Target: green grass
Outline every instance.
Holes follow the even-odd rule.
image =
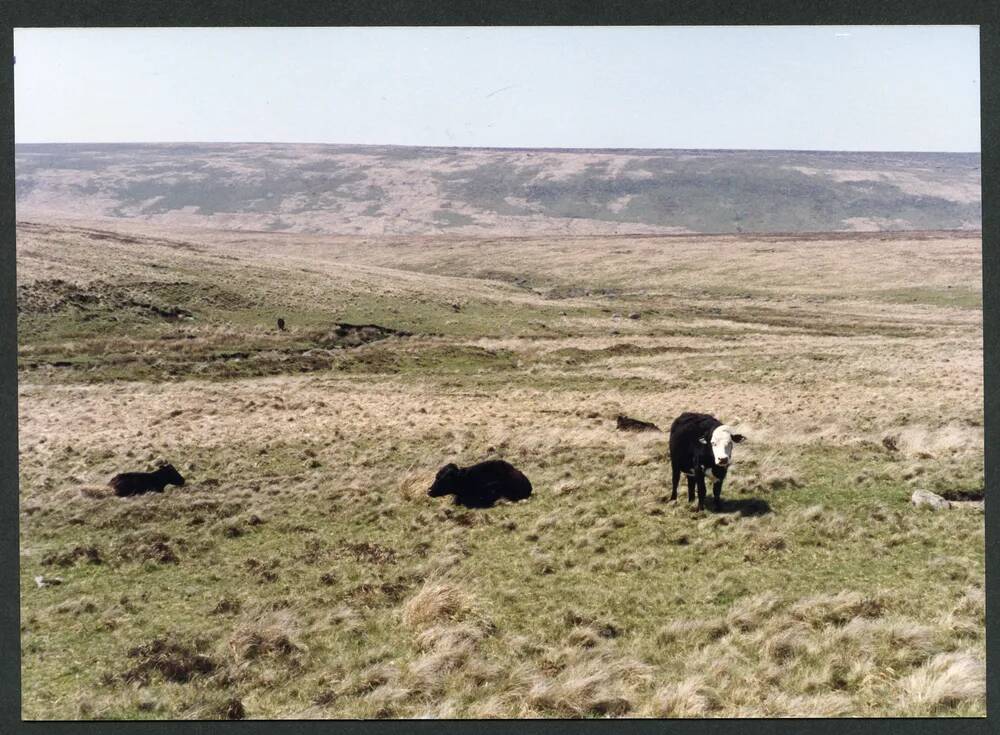
[[[22,558],[22,595],[28,605],[22,641],[32,664],[24,670],[25,716],[76,717],[73,693],[101,711],[113,702],[115,717],[141,717],[132,688],[109,680],[126,669],[126,649],[154,639],[227,641],[246,614],[211,614],[222,598],[238,602],[244,612],[291,608],[303,628],[295,640],[308,651],[301,665],[279,671],[280,687],[261,683],[271,662],[254,661],[241,685],[220,687],[257,702],[253,715],[290,713],[309,707],[322,688],[318,680],[332,671],[356,669],[366,651],[395,650],[394,661],[413,656],[412,644],[396,622],[398,601],[413,594],[433,564],[458,554],[457,575],[470,583],[502,636],[484,655],[509,668],[520,659],[502,641],[528,635],[542,651],[557,648],[567,632],[566,616],[576,612],[623,627],[622,648],[654,651],[661,662],[671,656],[654,643],[664,621],[716,619],[746,596],[771,591],[793,601],[833,589],[899,596],[911,614],[945,605],[984,573],[982,556],[969,551],[983,543],[979,514],[900,513],[908,488],[889,471],[877,490],[845,481],[859,461],[838,449],[818,444],[787,458],[798,477],[809,478],[801,488],[744,495],[737,482],[726,496],[732,508],[752,496],[769,504],[772,512],[759,517],[693,512],[684,504],[663,504],[666,480],[663,470],[641,477],[616,469],[615,454],[569,452],[548,468],[519,462],[536,484],[536,495],[528,502],[470,514],[473,525],[467,528],[443,516],[440,501],[399,502],[394,478],[431,445],[398,447],[362,476],[362,495],[343,486],[347,466],[303,469],[303,446],[273,447],[256,474],[275,478],[247,484],[238,480],[248,462],[245,446],[210,455],[194,446],[179,451],[222,481],[219,486],[170,489],[165,495],[132,500],[76,498],[27,516],[21,533],[32,554]],[[194,713],[220,695],[218,678],[198,677],[184,686],[154,679],[142,692],[166,714]],[[53,567],[40,560],[78,546],[96,546],[105,563]],[[345,545],[363,542],[391,548],[397,561],[379,566],[345,553]],[[745,557],[748,538],[777,534],[783,548],[755,556],[750,577]],[[355,609],[359,627],[346,632],[322,622],[332,608],[346,604]],[[175,564],[143,560],[143,546],[163,537],[180,559]],[[564,466],[583,479],[569,497],[552,492]],[[37,590],[31,578],[56,573],[64,580],[59,587]],[[873,449],[863,464],[879,473],[892,465]],[[820,503],[826,509],[814,521],[801,521],[794,513]],[[353,443],[336,449],[342,459],[362,455],[371,448]],[[392,594],[359,592],[364,586],[396,585]],[[346,696],[334,711],[349,712],[360,697]],[[928,556],[963,561],[927,568]],[[901,533],[912,539],[892,546],[885,541]],[[259,572],[273,563],[273,579]],[[247,523],[253,514],[264,520],[259,526]],[[208,646],[218,659],[225,647]]]
[[[936,288],[913,287],[890,289],[878,292],[877,296],[891,303],[916,304],[967,309],[982,309],[982,292],[980,288]]]

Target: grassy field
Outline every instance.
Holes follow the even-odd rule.
[[[374,239],[151,229],[121,224],[21,222],[18,231],[20,493],[23,713],[26,718],[156,718],[984,716],[984,554],[981,246],[978,234],[913,233],[803,236]],[[746,434],[726,484],[722,513],[670,502],[666,434],[617,432],[619,412],[666,427],[684,409],[711,412]],[[446,462],[470,463],[504,457],[529,475],[536,492],[528,501],[471,511],[425,495],[435,471]],[[151,469],[160,458],[172,462],[189,481],[160,495],[110,498],[105,483],[116,472]],[[968,502],[937,512],[908,505],[916,487]]]

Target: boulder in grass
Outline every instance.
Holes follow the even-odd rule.
[[[915,490],[911,497],[911,503],[916,507],[927,506],[935,510],[951,508],[951,504],[948,500],[932,492],[924,490]]]

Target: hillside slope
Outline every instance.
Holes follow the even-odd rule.
[[[795,232],[856,230],[977,229],[981,226],[980,154],[793,152],[759,151],[478,149],[281,144],[73,144],[65,145],[21,145],[16,148],[18,218],[59,216],[137,218],[166,225],[340,234],[460,234],[465,235],[756,232]]]

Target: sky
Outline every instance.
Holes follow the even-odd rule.
[[[280,142],[449,146],[594,148],[685,148],[890,151],[979,151],[979,35],[977,26],[760,26],[746,27],[253,28],[15,29],[15,142]]]

